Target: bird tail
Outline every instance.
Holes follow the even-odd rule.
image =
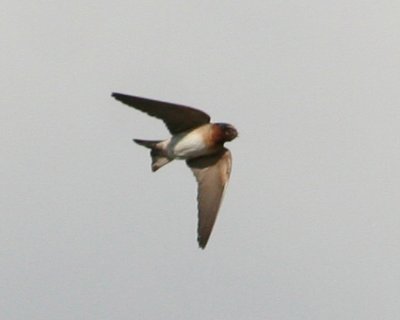
[[[157,171],[157,170],[171,161],[173,160],[169,158],[168,158],[163,151],[158,145],[163,140],[147,140],[133,139],[134,142],[147,148],[151,149],[151,150],[150,154],[152,159],[152,163],[151,167],[153,172]]]

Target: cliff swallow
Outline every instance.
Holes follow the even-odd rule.
[[[232,125],[224,123],[210,123],[210,116],[202,111],[186,106],[117,93],[112,93],[113,97],[121,102],[162,120],[173,136],[165,140],[145,140],[133,139],[136,143],[150,149],[152,161],[151,168],[153,172],[175,159],[184,159],[192,171],[198,183],[198,242],[200,247],[204,249],[209,238],[219,210],[224,192],[230,176],[232,162],[230,151],[224,147],[224,143],[237,138],[238,132]]]

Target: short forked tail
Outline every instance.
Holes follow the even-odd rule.
[[[171,161],[173,160],[167,157],[166,157],[162,150],[158,148],[157,144],[158,145],[162,140],[147,140],[133,139],[134,142],[147,148],[151,149],[151,150],[150,154],[152,159],[152,163],[151,168],[153,172],[157,171],[157,170]]]

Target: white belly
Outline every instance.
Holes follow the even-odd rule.
[[[203,136],[200,132],[195,131],[187,134],[185,133],[172,137],[168,145],[167,149],[168,155],[172,158],[184,159],[188,159],[199,156],[207,154],[209,150],[207,149]]]

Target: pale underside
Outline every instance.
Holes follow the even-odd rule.
[[[171,159],[190,159],[210,154],[216,151],[214,148],[207,143],[207,138],[210,133],[211,129],[211,125],[204,125],[192,131],[179,134],[175,135],[169,139],[161,142],[160,144],[162,149],[166,152],[166,156]]]

